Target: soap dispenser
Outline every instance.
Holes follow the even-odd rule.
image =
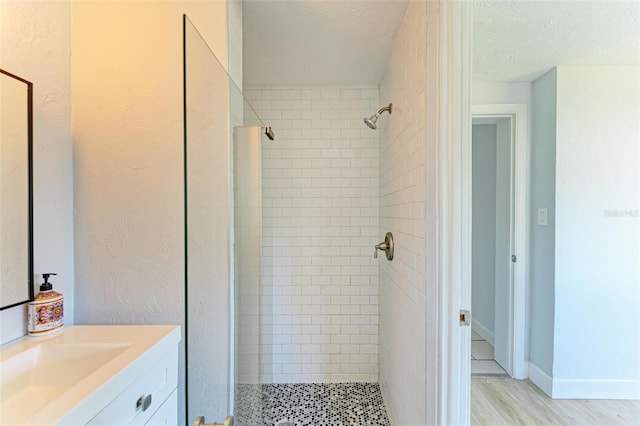
[[[63,310],[63,295],[57,292],[53,291],[52,285],[49,281],[49,276],[58,274],[52,273],[45,273],[43,276],[44,282],[40,287],[40,292],[33,301],[28,304],[28,334],[34,336],[40,336],[50,334],[62,330],[64,325]]]

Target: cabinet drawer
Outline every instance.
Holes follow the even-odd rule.
[[[177,386],[177,363],[178,353],[177,348],[167,353],[162,359],[152,366],[102,410],[87,424],[92,426],[133,425],[144,425],[158,409]]]

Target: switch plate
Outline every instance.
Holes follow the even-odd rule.
[[[537,223],[538,225],[547,226],[547,208],[538,208],[537,211]]]

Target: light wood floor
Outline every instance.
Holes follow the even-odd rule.
[[[500,379],[479,379],[472,379],[472,413],[471,424],[492,426],[507,425],[640,425],[640,401],[618,400],[552,400],[528,380]]]

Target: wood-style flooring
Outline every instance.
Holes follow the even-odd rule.
[[[640,425],[640,401],[624,400],[555,400],[551,399],[528,380],[500,379],[479,379],[472,379],[472,407],[471,424],[487,426],[510,425],[599,425]]]

